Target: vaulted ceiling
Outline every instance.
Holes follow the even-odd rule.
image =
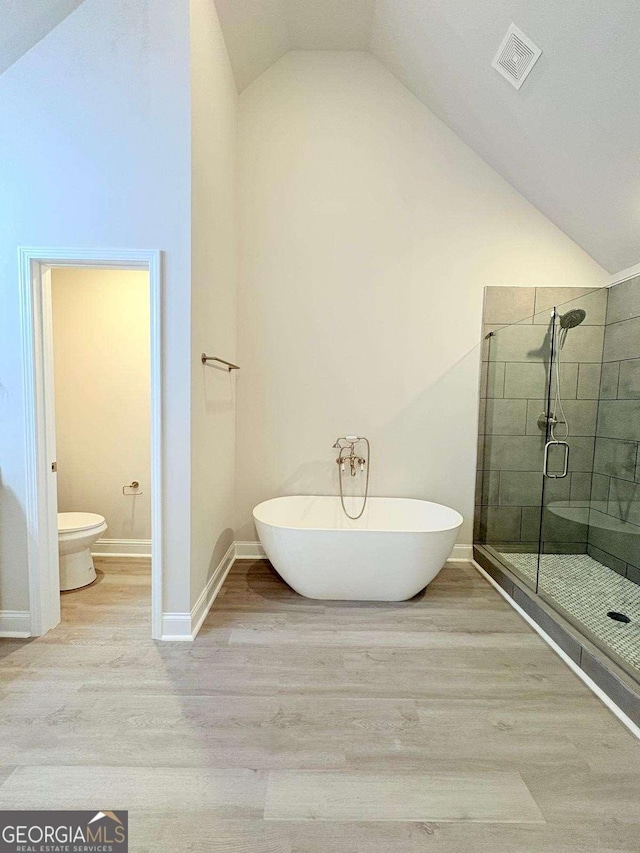
[[[640,263],[640,2],[636,0],[413,0],[215,0],[240,92],[289,49],[332,49],[369,50],[489,164],[607,269],[612,272]],[[519,92],[494,70],[490,63],[511,21],[524,31],[544,52]]]
[[[613,272],[640,263],[640,2],[635,0],[352,0],[215,0],[240,92],[291,49],[368,50],[499,173],[607,269]],[[82,3],[78,0],[0,0],[0,73]],[[517,24],[544,52],[519,92],[492,68],[491,61],[511,21]]]
[[[215,0],[239,91],[245,88],[276,61],[290,50],[369,50],[370,46],[375,0]]]
[[[39,41],[81,4],[84,0],[0,0],[0,74],[4,71]]]

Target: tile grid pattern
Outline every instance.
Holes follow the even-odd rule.
[[[488,287],[485,293],[484,331],[495,333],[484,342],[476,507],[476,541],[528,551],[537,550],[540,529],[544,435],[536,422],[546,408],[547,379],[550,338],[548,329],[551,308],[573,300],[567,307],[582,306],[587,312],[585,323],[571,330],[562,352],[561,381],[563,400],[571,431],[570,473],[565,479],[545,482],[545,504],[566,503],[588,505],[591,493],[594,450],[607,300],[607,291],[569,288],[538,288]],[[588,539],[586,517],[568,520],[545,508],[543,515],[544,550],[586,552]]]
[[[596,437],[587,551],[593,558],[640,585],[640,277],[636,277],[609,289]]]
[[[640,674],[640,586],[622,577],[586,554],[553,554],[541,556],[538,574],[538,554],[502,553],[503,557],[523,576],[534,585],[538,576],[538,592],[549,597],[574,621],[583,626],[599,641],[607,646]],[[607,613],[612,610],[625,613],[632,621],[627,624],[617,622],[608,617]]]

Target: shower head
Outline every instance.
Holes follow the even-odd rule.
[[[583,309],[578,308],[572,309],[559,316],[559,324],[562,329],[571,329],[581,324],[586,319],[586,313]]]
[[[345,446],[340,443],[345,442],[349,445],[354,444],[362,440],[362,438],[354,435],[346,435],[348,436],[338,438],[333,446],[334,449],[339,449]]]

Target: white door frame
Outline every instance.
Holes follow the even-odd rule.
[[[57,524],[52,524],[50,489],[51,458],[47,437],[52,435],[52,360],[51,292],[46,271],[52,267],[94,267],[148,271],[150,294],[151,467],[152,588],[151,594],[152,638],[161,638],[163,573],[162,546],[162,339],[161,335],[162,253],[156,250],[130,250],[18,247],[24,402],[26,466],[26,517],[28,541],[28,575],[32,637],[44,634],[60,621],[60,603]]]

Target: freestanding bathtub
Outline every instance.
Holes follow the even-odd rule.
[[[253,514],[260,540],[271,563],[284,580],[296,591],[305,597],[317,599],[399,601],[411,598],[434,579],[450,554],[463,519],[457,511],[439,504],[414,499],[370,497],[364,515],[356,521],[349,520],[342,511],[339,497],[328,496],[290,496],[268,500],[255,507]]]

